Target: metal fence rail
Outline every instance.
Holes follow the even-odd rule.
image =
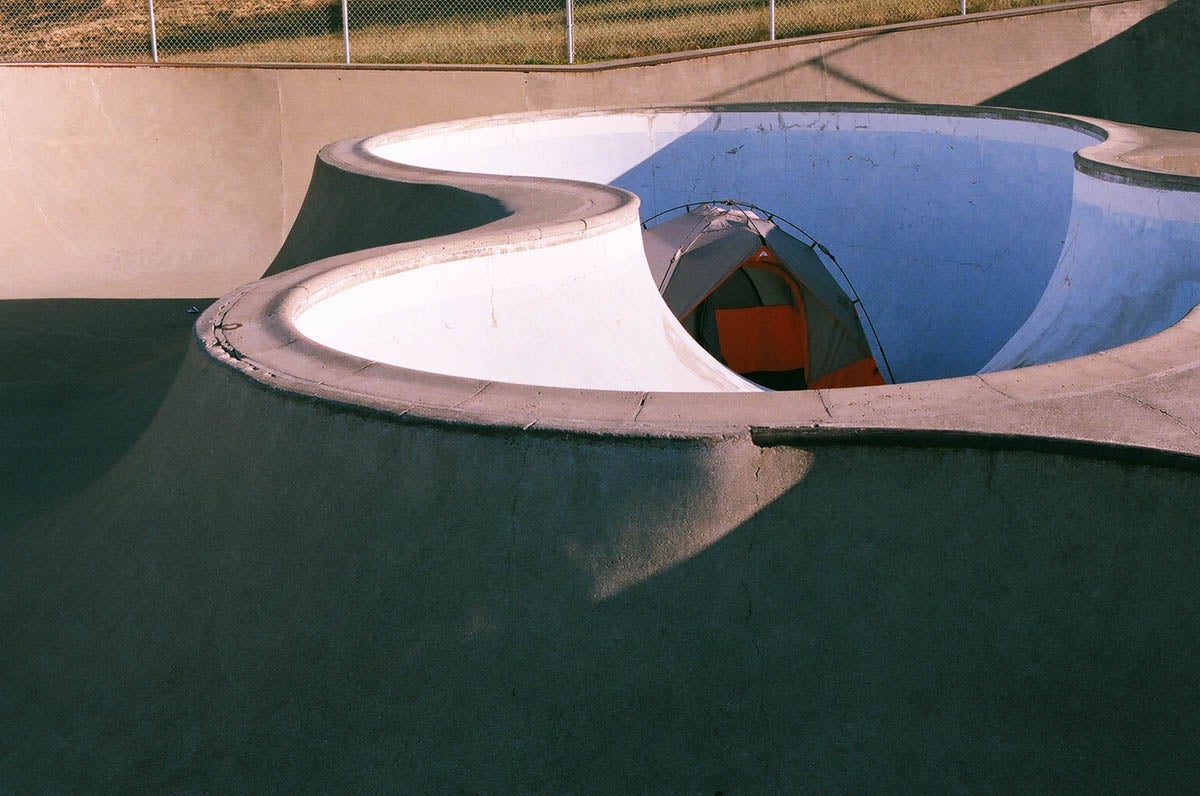
[[[432,2],[420,0],[24,0],[0,5],[0,62],[156,62],[453,63],[548,64],[604,60],[707,48],[909,21],[1052,3],[1064,0],[443,0]]]

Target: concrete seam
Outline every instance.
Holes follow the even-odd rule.
[[[11,153],[14,164],[17,162],[15,147],[12,138],[11,131],[7,122],[7,115],[4,102],[0,102],[0,130],[3,130],[4,136],[10,153]]]
[[[818,54],[815,62],[820,71],[820,75],[822,95],[825,101],[831,101],[832,98],[830,94],[829,83],[828,65],[826,61],[826,42],[818,42],[817,45]]]

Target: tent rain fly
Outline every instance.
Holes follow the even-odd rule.
[[[702,204],[681,215],[644,230],[644,243],[651,271],[667,305],[693,337],[716,358],[732,370],[769,389],[802,389],[876,385],[885,383],[872,355],[853,303],[810,246],[780,229],[776,224],[735,203]]]

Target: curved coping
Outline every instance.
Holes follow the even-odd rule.
[[[1111,350],[1029,368],[933,381],[860,388],[769,393],[620,392],[525,385],[435,374],[375,362],[321,346],[297,332],[294,319],[315,302],[362,282],[429,264],[574,240],[637,222],[638,198],[622,189],[576,181],[445,172],[386,161],[370,153],[372,138],[337,142],[321,150],[321,161],[348,172],[408,183],[447,184],[496,197],[512,214],[466,232],[345,254],[317,261],[242,287],[214,303],[197,321],[196,334],[208,355],[270,389],[418,421],[464,425],[481,429],[537,431],[608,437],[711,438],[749,435],[760,444],[848,442],[1056,449],[1104,457],[1200,462],[1200,403],[1171,400],[1200,387],[1200,309],[1160,333]],[[763,104],[622,109],[623,113],[720,112],[776,110],[896,113],[995,118],[1068,127],[1091,134],[1098,142],[1075,153],[1077,169],[1102,179],[1174,190],[1200,191],[1200,176],[1141,165],[1138,154],[1156,146],[1165,132],[1060,114],[989,108],[838,103]],[[460,123],[481,124],[586,113],[558,112],[505,116]],[[1199,135],[1171,141],[1174,148],[1200,154]],[[454,125],[439,124],[411,130],[411,134],[425,134]]]

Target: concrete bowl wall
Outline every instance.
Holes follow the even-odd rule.
[[[312,302],[296,315],[296,329],[316,342],[369,359],[429,372],[506,382],[589,389],[707,391],[753,391],[758,388],[718,363],[679,325],[659,295],[644,259],[634,197],[630,197],[626,222],[557,241],[541,239],[536,247],[497,247],[487,253],[447,262],[421,264],[355,285]]]
[[[693,112],[664,110],[625,113],[482,120],[375,138],[367,146],[381,157],[428,168],[585,180],[623,187],[641,198],[644,220],[684,204],[729,198],[754,204],[803,228],[837,256],[876,325],[897,380],[910,381],[976,373],[1018,328],[1039,298],[1062,246],[1070,213],[1074,152],[1103,138],[1099,130],[1063,119],[931,113],[894,107],[882,112],[850,106],[791,110],[783,106]]]
[[[197,330],[211,354],[273,385],[381,409],[481,424],[659,435],[791,433],[798,429],[919,429],[1002,436],[1128,444],[1190,452],[1197,447],[1185,421],[1164,409],[1179,425],[1130,425],[1120,412],[1074,412],[1060,407],[1136,399],[1149,408],[1172,404],[1156,378],[1190,369],[1193,324],[1175,323],[1195,302],[1189,275],[1200,270],[1188,241],[1200,240],[1199,178],[1135,164],[1155,131],[1057,115],[944,107],[785,104],[621,111],[611,116],[613,139],[598,159],[563,131],[580,130],[595,116],[570,113],[490,119],[341,142],[322,152],[305,205],[268,278],[229,295],[204,315]],[[636,200],[629,191],[599,182],[453,171],[431,166],[483,165],[471,139],[522,163],[603,163],[585,176],[617,182],[662,174],[650,208],[665,206],[695,185],[695,198],[712,198],[715,153],[741,140],[784,163],[792,134],[811,148],[819,141],[830,173],[871,147],[905,152],[898,188],[889,193],[898,214],[911,204],[957,216],[1029,221],[1001,241],[958,239],[963,260],[947,260],[938,235],[914,223],[906,233],[938,267],[897,266],[899,244],[846,267],[873,315],[902,382],[885,387],[775,395],[696,395],[712,386],[641,380],[665,360],[703,371],[703,363],[639,332],[614,337],[610,351],[597,344],[599,326],[563,330],[571,312],[553,306],[559,292],[574,307],[590,294],[551,287],[495,324],[490,313],[509,299],[478,274],[520,273],[522,260],[544,258],[588,238],[603,242],[588,255],[599,269],[633,269],[609,282],[598,303],[610,305],[638,264]],[[1056,268],[1085,269],[1109,275],[1098,283],[1107,312],[1091,314],[1088,299],[1069,305],[1092,339],[1114,347],[1066,361],[945,379],[905,382],[941,352],[966,350],[994,331],[988,321],[1018,329],[1070,291],[1050,277]],[[465,275],[488,314],[460,339],[405,293],[406,281],[425,268]],[[304,316],[341,294],[371,299],[327,314],[358,345],[390,323],[409,353],[330,347],[304,333]],[[644,349],[651,366],[620,381],[543,380],[547,372],[588,368],[589,357],[636,361]],[[1045,250],[983,268],[980,253],[1036,244]],[[549,334],[554,363],[533,375],[536,340]],[[872,192],[887,181],[859,185],[843,172],[834,185],[878,202]],[[1169,268],[1125,257],[1136,245],[1151,258],[1159,251],[1176,255]],[[957,164],[974,167],[965,177],[937,162],[937,151],[958,159],[963,148],[973,153]],[[874,221],[843,210],[840,235],[868,228]],[[1078,343],[1041,334],[1042,357]],[[505,340],[503,325],[513,326],[506,370],[492,367]],[[851,198],[812,199],[829,219]],[[531,316],[558,313],[557,332],[545,332]],[[1038,197],[1066,193],[1054,219]],[[876,166],[853,166],[857,176],[886,171],[883,155]],[[852,151],[835,155],[838,130],[844,128]],[[421,166],[397,162],[410,141]],[[980,353],[989,357],[1009,339],[1002,335]],[[396,299],[409,304],[404,313],[386,310]],[[1043,191],[1036,180],[1044,171],[1051,184]],[[690,182],[674,153],[692,168]],[[998,194],[985,177],[1009,188]],[[1027,199],[1039,212],[1018,211]],[[970,208],[986,200],[990,214]],[[1136,274],[1158,271],[1158,282]],[[398,244],[378,246],[389,233]],[[896,223],[881,210],[880,224]]]
[[[1059,116],[920,107],[749,107],[545,114],[487,118],[377,136],[363,143],[368,152],[383,159],[427,169],[587,181],[623,188],[640,198],[643,221],[685,205],[728,198],[754,204],[799,227],[833,252],[870,317],[897,381],[917,381],[1048,362],[1132,341],[1168,327],[1200,301],[1192,273],[1200,264],[1189,243],[1199,239],[1196,192],[1126,185],[1075,171],[1075,152],[1106,139],[1107,133],[1093,122]],[[430,333],[395,297],[383,298],[385,284],[410,294],[418,279],[408,275],[357,290],[306,316],[305,332],[329,345],[393,364],[517,382],[640,389],[710,389],[701,383],[660,378],[570,378],[572,350],[546,360],[559,365],[526,372],[528,357],[509,369],[459,361],[465,352],[486,352],[489,364],[506,361],[494,351],[505,330],[498,327]],[[664,373],[651,351],[661,323],[648,336],[625,338],[610,324],[591,339],[609,341],[587,353],[629,363],[643,357],[648,375]],[[567,340],[572,315],[588,304],[558,288],[541,313],[562,312],[561,332],[541,339]],[[613,267],[641,260],[633,234],[600,243],[599,257]],[[624,286],[612,294],[592,286],[590,298],[614,319],[619,305],[641,293]],[[462,265],[456,294],[487,281]],[[1169,262],[1150,279],[1130,262]],[[504,268],[532,268],[536,254],[528,253]],[[348,321],[329,326],[338,313]],[[385,312],[388,320],[365,323]],[[564,252],[559,261],[580,261]]]

